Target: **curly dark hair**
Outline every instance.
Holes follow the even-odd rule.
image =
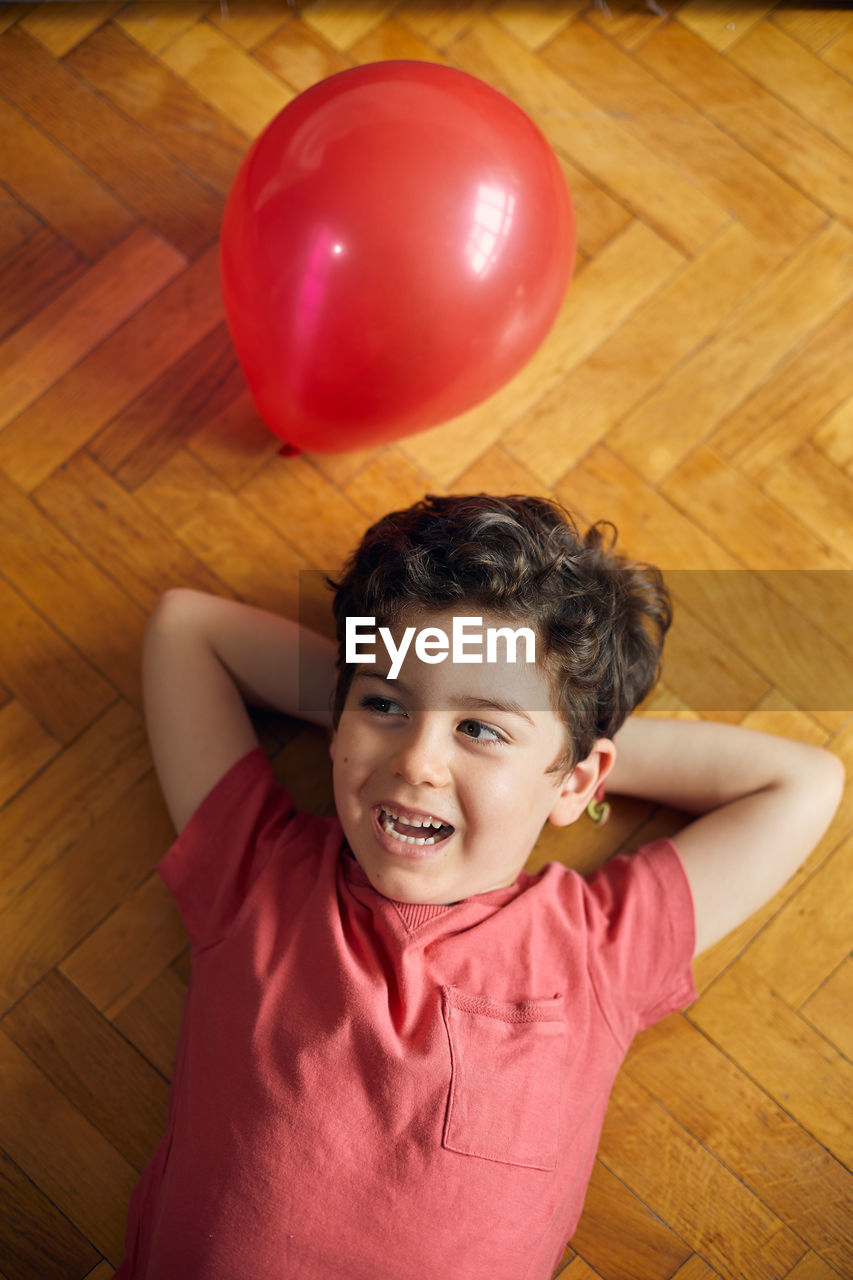
[[[347,616],[373,616],[377,626],[393,626],[411,609],[445,609],[459,603],[533,628],[551,688],[554,709],[568,728],[568,746],[548,771],[564,773],[589,754],[597,738],[611,738],[657,681],[664,637],[672,619],[670,599],[659,570],[613,553],[617,529],[607,521],[596,522],[582,537],[573,518],[556,500],[516,495],[427,496],[407,509],[390,513],[371,526],[345,564],[341,580],[326,579],[336,592],[333,604],[338,636],[338,677],[333,709],[333,725],[338,725],[355,668],[344,661],[344,629]]]

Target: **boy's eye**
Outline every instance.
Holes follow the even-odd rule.
[[[461,722],[459,726],[465,736],[482,745],[505,745],[507,740],[499,731],[477,720],[468,719]],[[366,695],[360,699],[359,706],[381,717],[401,714],[406,715],[405,709],[398,703],[391,699],[378,695]]]
[[[461,723],[461,727],[465,735],[478,742],[489,745],[500,745],[505,743],[505,738],[496,730],[476,720],[466,720]]]
[[[399,711],[403,709],[397,703],[390,699],[375,695],[370,695],[361,699],[360,705],[380,715],[385,715],[389,714],[393,708]]]

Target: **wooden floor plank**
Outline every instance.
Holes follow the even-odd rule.
[[[184,264],[183,257],[146,229],[139,229],[91,268],[33,319],[6,339],[0,348],[0,426],[6,426],[49,389],[141,306],[179,273]],[[6,447],[6,458],[12,470],[26,470],[21,449],[8,446],[9,435],[0,434],[0,451]]]
[[[154,1153],[150,1134],[166,1127],[168,1084],[81,995],[79,991],[57,971],[48,973],[1,1021],[3,1032],[13,1040],[89,1122],[93,1124],[122,1156],[140,1171]],[[126,1095],[129,1090],[136,1101],[133,1108],[126,1107]]]
[[[846,7],[819,7],[808,3],[804,0],[785,0],[774,11],[771,19],[773,23],[811,51],[819,54],[853,26],[853,13]]]
[[[840,1162],[849,1166],[853,1157],[853,1066],[788,1006],[755,971],[746,959],[740,959],[690,1008],[689,1019],[735,1059],[762,1088]]]
[[[609,438],[610,446],[651,481],[661,481],[693,446],[711,435],[719,423],[760,387],[780,361],[793,357],[796,347],[821,326],[845,303],[853,290],[853,233],[838,223],[831,223],[788,260],[784,267],[727,317],[710,342],[677,368],[672,377],[616,426]]]
[[[690,1247],[652,1212],[645,1203],[611,1172],[601,1160],[596,1160],[586,1199],[583,1223],[572,1239],[572,1249],[605,1280],[625,1274],[666,1276],[673,1274],[690,1253]]]
[[[349,68],[352,64],[350,58],[329,46],[317,33],[294,17],[287,25],[274,33],[254,49],[253,54],[256,59],[296,92],[302,92],[321,80]]]
[[[229,490],[206,469],[200,461],[185,451],[180,451],[138,490],[139,499],[148,510],[174,531],[177,538],[233,592],[284,613],[298,608],[298,588],[292,572],[284,580],[279,567],[285,559],[297,572],[310,568],[310,563],[270,527],[269,523]]]
[[[366,521],[372,524],[390,510],[396,510],[423,497],[426,477],[397,450],[390,450],[384,454],[371,460],[359,470],[351,480],[341,480],[341,488],[355,508],[362,512]]]
[[[713,1280],[719,1273],[715,1271],[702,1259],[694,1253],[673,1276],[671,1280]]]
[[[824,453],[830,460],[846,470],[847,474],[853,474],[853,399],[852,395],[846,400],[841,402],[836,410],[832,412],[823,420],[813,436],[813,444]]]
[[[24,32],[15,26],[0,37],[0,71],[6,95],[45,131],[182,252],[192,256],[217,238],[222,202],[175,164],[149,135],[118,112]]]
[[[626,53],[622,55],[586,19],[575,24],[542,52],[546,62],[615,118],[623,121],[632,134],[691,178],[712,199],[728,212],[762,244],[784,256],[822,225],[826,217],[818,207],[743,147],[739,145]],[[720,245],[720,258],[726,250]]]
[[[845,1209],[853,1192],[853,1175],[780,1106],[769,1099],[760,1086],[692,1025],[692,1017],[667,1020],[636,1040],[625,1065],[629,1075],[662,1102],[671,1116],[728,1168],[798,1235],[845,1275],[853,1265],[853,1226]]]
[[[619,532],[619,544],[629,556],[658,565],[663,569],[721,570],[739,568],[743,562],[723,546],[718,529],[711,527],[707,531],[691,512],[684,513],[605,446],[599,445],[555,487],[556,494],[569,509],[581,512],[589,524],[606,512]]]
[[[774,467],[764,484],[764,490],[785,508],[801,512],[804,525],[849,564],[853,565],[853,529],[850,524],[849,478],[820,452],[806,443],[800,450]]]
[[[394,17],[390,17],[358,40],[348,49],[347,56],[359,64],[396,59],[405,59],[446,65],[447,59]]]
[[[829,1266],[821,1257],[809,1251],[789,1274],[787,1280],[837,1280],[839,1273]]]
[[[771,676],[766,666],[759,666],[755,660],[761,645],[762,635],[749,658],[744,657],[742,641],[727,643],[725,622],[719,629],[707,620],[708,611],[700,606],[694,609],[690,598],[675,592],[676,616],[668,642],[665,673],[666,686],[687,705],[718,713],[730,713],[742,717],[764,697],[773,686]],[[700,649],[713,652],[713,657],[701,671],[697,670],[694,655]]]
[[[822,58],[829,65],[849,79],[853,78],[853,29],[848,25],[847,29],[840,33],[836,39],[822,51]]]
[[[294,16],[294,5],[282,4],[280,0],[244,0],[239,6],[219,5],[213,4],[208,8],[206,19],[210,24],[222,30],[224,34],[247,50],[256,51],[258,45],[284,26],[288,26]]]
[[[723,0],[719,3],[710,4],[705,0],[689,0],[679,8],[678,22],[691,31],[714,49],[723,52],[734,46],[773,9],[773,5],[762,0]]]
[[[134,490],[172,456],[203,424],[207,424],[245,390],[245,383],[237,363],[224,322],[218,322],[219,304],[215,301],[212,327],[187,348],[182,342],[178,358],[163,365],[145,390],[89,441],[88,449],[124,487]],[[211,300],[215,289],[215,276],[210,276]]]
[[[358,40],[362,38],[381,23],[392,10],[393,5],[385,0],[367,0],[356,6],[343,3],[339,0],[313,0],[301,10],[302,20],[319,34],[331,47],[345,52]]]
[[[39,1276],[41,1280],[68,1280],[89,1275],[101,1256],[91,1244],[4,1152],[0,1149],[0,1267],[3,1275],[12,1280]]]
[[[138,888],[88,937],[64,959],[57,969],[108,1019],[113,1019],[136,998],[165,966],[169,965],[187,944],[187,937],[176,905],[159,876],[153,875]]]
[[[0,12],[0,32],[17,22],[19,19],[32,11],[34,7],[32,0],[28,3],[24,0],[22,3],[16,2],[5,4]]]
[[[110,1260],[116,1262],[123,1256],[124,1211],[138,1173],[28,1058],[0,1028],[0,1147],[30,1176],[63,1214],[73,1220],[85,1237]],[[39,1124],[30,1123],[31,1108],[36,1106]],[[23,1098],[30,1100],[28,1108],[20,1105]]]
[[[8,191],[0,189],[0,253],[4,258],[18,250],[30,239],[43,229],[41,222],[19,200],[14,198]]]
[[[185,81],[248,138],[254,138],[293,97],[293,93],[274,76],[213,26],[203,22],[194,26],[170,44],[161,55],[163,62]]]
[[[626,51],[632,51],[640,46],[649,36],[654,29],[668,19],[670,11],[659,4],[639,6],[628,0],[614,0],[616,2],[588,7],[583,19]]]
[[[0,130],[3,180],[57,232],[67,239],[87,258],[96,259],[132,230],[137,221],[136,215],[87,169],[11,103],[0,98]]]
[[[60,750],[60,743],[45,731],[33,715],[17,701],[11,701],[0,708],[0,805],[24,788]]]
[[[630,212],[582,171],[562,157],[561,164],[570,192],[576,219],[576,240],[578,252],[592,258],[615,236],[629,225],[631,218]]]
[[[136,705],[141,703],[137,649],[145,624],[146,614],[62,532],[8,482],[0,478],[0,527],[5,537],[5,575],[31,605],[45,615],[61,617],[64,635],[88,661]]]
[[[703,111],[749,150],[758,155],[823,209],[849,223],[853,220],[853,185],[850,181],[850,158],[848,153],[721,56],[678,22],[659,28],[638,51],[638,58],[696,107]]]
[[[848,302],[832,315],[790,358],[779,365],[760,387],[723,420],[708,440],[717,452],[759,481],[775,463],[782,462],[813,436],[825,419],[853,395],[853,375],[845,358],[853,319],[853,303]]]
[[[729,60],[849,152],[853,152],[853,119],[850,112],[850,85],[844,78],[800,46],[771,22],[765,21],[755,27],[731,52]]]
[[[4,292],[0,299],[0,342],[53,300],[53,298],[82,274],[83,262],[71,246],[61,240],[47,228],[40,228],[34,235],[0,262],[0,269],[4,282]]]
[[[0,876],[0,908],[5,908],[33,883],[36,877],[59,858],[67,847],[117,800],[151,765],[140,715],[123,703],[116,703],[63,753],[23,792],[11,800],[4,809],[4,856]]]
[[[10,584],[0,577],[0,662],[8,687],[48,732],[64,744],[69,743],[115,699],[115,691],[99,674]]]
[[[217,395],[209,413],[200,414],[197,420],[191,419],[193,427],[187,448],[188,452],[231,489],[237,490],[282,451],[280,441],[273,437],[263,422],[248,392],[244,390],[234,400],[226,395],[241,378],[236,372],[233,381],[223,385],[223,395]],[[156,458],[156,450],[148,449],[148,459]]]
[[[133,0],[118,13],[116,21],[134,41],[152,53],[158,54],[183,33],[188,30],[206,13],[210,6],[207,0],[174,0],[166,6],[159,0]]]
[[[472,24],[489,9],[489,0],[462,0],[450,6],[437,6],[425,5],[419,0],[405,0],[397,6],[396,12],[401,22],[413,30],[437,49],[444,51]]]
[[[853,908],[848,890],[853,874],[853,837],[842,844],[759,935],[744,954],[751,968],[771,982],[775,993],[796,1009],[819,988],[827,974],[833,972],[847,957],[853,932]],[[807,929],[813,940],[805,955],[795,940]]]
[[[94,31],[64,62],[149,133],[169,155],[222,197],[226,196],[246,149],[246,136],[188,87],[187,83],[159,60],[146,54],[118,25],[109,24]]]
[[[698,448],[675,470],[661,487],[661,492],[699,524],[715,536],[735,555],[745,546],[749,545],[751,562],[756,568],[777,569],[848,569],[847,558],[807,531],[794,514],[767,496],[749,478],[726,462],[710,448]]]
[[[504,443],[518,452],[540,477],[551,479],[582,459],[637,404],[646,400],[678,365],[711,338],[731,311],[771,273],[771,263],[764,247],[739,224],[732,224],[694,258],[688,261],[646,300],[642,300],[619,327],[611,323],[609,336],[539,402],[518,427],[504,434]]]
[[[853,959],[847,958],[803,1006],[800,1012],[821,1034],[838,1048],[849,1059],[853,1059],[853,992]]]
[[[261,471],[242,487],[240,495],[246,505],[264,519],[295,547],[313,568],[338,572],[343,562],[342,546],[346,527],[361,516],[342,496],[333,510],[324,509],[322,502],[326,485],[304,459],[295,459],[290,463],[279,460]]]
[[[216,593],[224,590],[219,580],[173,538],[167,530],[129,493],[85,453],[80,453],[50,476],[32,495],[39,506],[80,545],[85,544],[88,557],[117,583],[147,612],[151,611],[162,593],[173,587],[183,586]]]
[[[30,492],[150,386],[153,381],[217,327],[222,317],[217,250],[208,250],[182,272],[171,271],[165,287],[156,292],[151,283],[138,311],[87,354],[86,358],[59,378],[0,435],[0,464],[20,487]],[[20,446],[25,439],[31,442],[26,450]]]
[[[535,0],[531,3],[526,3],[522,0],[498,0],[491,8],[491,17],[517,41],[532,52],[538,52],[574,19],[584,6],[583,0],[571,0],[567,3],[555,6],[546,0]]]
[[[781,1280],[805,1252],[802,1241],[731,1173],[678,1125],[664,1108],[626,1073],[617,1080],[604,1126],[600,1158],[605,1165],[643,1199],[653,1202],[682,1238],[728,1280]]]
[[[19,27],[35,38],[57,58],[63,57],[91,32],[115,14],[122,6],[122,0],[77,0],[73,7],[55,0],[44,0],[20,21]]]
[[[19,890],[0,914],[0,954],[1,958],[0,1009],[6,1010],[39,982],[102,923],[150,873],[174,835],[152,771],[140,775],[138,770],[117,776],[110,792],[104,797],[90,796],[95,802],[90,822],[69,829],[69,844],[50,860],[43,858],[28,867],[31,879],[20,878]]]

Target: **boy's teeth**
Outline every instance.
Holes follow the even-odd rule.
[[[416,818],[408,818],[402,819],[400,815],[386,809],[382,809],[383,814],[393,820],[399,820],[404,821],[406,825],[413,827],[430,827],[439,828],[444,825],[441,820],[428,815],[423,820]]]
[[[436,843],[436,836],[416,837],[407,835],[396,830],[393,825],[394,821],[398,820],[413,828],[441,828],[445,825],[438,819],[428,816],[422,820],[418,819],[403,819],[393,812],[383,808],[380,814],[380,823],[387,834],[402,842],[419,845],[432,845]]]

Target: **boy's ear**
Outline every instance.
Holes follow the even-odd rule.
[[[565,776],[560,785],[557,798],[548,818],[551,823],[558,826],[570,825],[584,812],[615,763],[616,751],[614,743],[608,739],[598,739],[585,760],[581,761]]]

